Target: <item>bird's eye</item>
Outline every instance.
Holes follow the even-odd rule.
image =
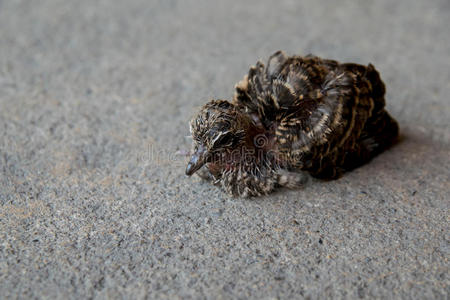
[[[222,147],[231,145],[231,144],[233,140],[233,135],[230,133],[226,133],[228,134],[223,134],[216,138],[213,143],[214,147]]]

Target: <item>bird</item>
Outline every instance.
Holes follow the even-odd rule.
[[[320,58],[311,54],[304,56],[296,55],[290,56],[282,51],[277,51],[269,57],[266,65],[259,60],[236,86],[232,101],[212,99],[204,105],[188,124],[193,141],[191,155],[185,173],[189,176],[196,173],[203,179],[210,180],[232,196],[247,197],[267,195],[279,187],[296,188],[301,187],[309,176],[326,180],[337,179],[345,173],[363,165],[395,143],[399,135],[399,124],[385,109],[385,85],[372,63],[366,66],[354,63],[340,63],[336,60]]]

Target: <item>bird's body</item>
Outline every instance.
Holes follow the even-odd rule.
[[[213,100],[205,105],[191,123],[191,132],[194,138],[195,152],[186,172],[189,176],[206,163],[206,169],[201,170],[204,177],[209,177],[231,194],[246,196],[266,194],[274,190],[278,186],[295,187],[302,182],[302,175],[297,171],[306,171],[318,178],[331,179],[339,177],[343,171],[350,170],[361,165],[391,145],[398,137],[398,125],[385,109],[385,87],[374,67],[354,64],[341,64],[333,60],[322,59],[314,56],[287,56],[280,51],[271,56],[266,67],[260,62],[253,66],[243,80],[236,85],[236,91],[233,101]]]

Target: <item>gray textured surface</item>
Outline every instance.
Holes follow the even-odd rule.
[[[450,1],[275,1],[126,1],[0,1],[0,298],[33,297],[79,298],[204,297],[212,298],[365,297],[389,298],[446,299],[449,295],[450,89]],[[189,147],[187,121],[200,105],[210,98],[231,98],[233,85],[247,72],[249,66],[280,48],[292,54],[315,54],[344,61],[375,64],[388,86],[388,108],[402,126],[402,142],[367,165],[333,182],[310,180],[303,190],[294,191],[282,190],[270,196],[251,200],[233,199],[208,184],[184,175],[184,159],[173,153]]]

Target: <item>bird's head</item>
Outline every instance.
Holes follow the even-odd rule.
[[[247,118],[230,102],[223,100],[212,100],[203,106],[195,117],[190,121],[190,129],[193,140],[193,153],[187,166],[186,171],[186,175],[192,175],[205,164],[221,158],[223,154],[232,152],[234,149],[238,149],[245,141],[247,122]]]

